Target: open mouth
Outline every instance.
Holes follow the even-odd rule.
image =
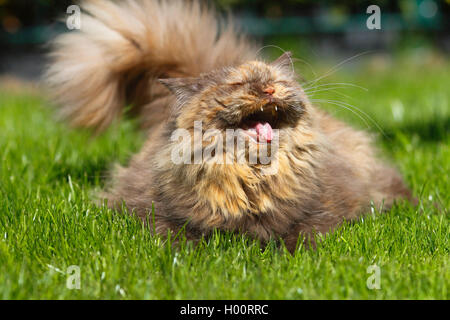
[[[269,103],[254,111],[243,118],[239,126],[244,132],[246,134],[256,142],[271,142],[274,137],[274,130],[279,129],[285,115],[282,107],[277,104],[273,103]]]
[[[304,111],[303,106],[298,103],[291,103],[278,99],[271,98],[263,100],[261,104],[257,104],[244,107],[240,106],[234,110],[217,100],[217,102],[228,109],[218,114],[222,121],[220,122],[224,130],[229,128],[238,129],[247,136],[257,143],[270,143],[276,136],[276,131],[297,126],[300,119]]]

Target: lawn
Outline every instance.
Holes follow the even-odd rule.
[[[313,98],[322,101],[324,108],[355,126],[374,133],[383,156],[397,166],[420,201],[418,208],[401,202],[386,214],[369,213],[358,222],[344,225],[323,240],[316,250],[299,249],[294,256],[272,243],[262,251],[257,243],[242,237],[219,233],[195,247],[185,242],[176,250],[160,238],[151,236],[136,218],[93,205],[91,196],[103,187],[110,167],[116,160],[124,165],[145,139],[133,122],[128,119],[95,139],[86,131],[73,130],[55,120],[43,93],[2,89],[0,96],[0,299],[341,299],[448,299],[450,280],[450,227],[448,211],[450,200],[449,174],[450,170],[450,62],[439,54],[418,52],[406,55],[370,55],[345,65],[316,84],[330,84],[316,88]],[[68,266],[79,266],[80,290],[67,288]],[[310,63],[317,76],[325,74],[334,64],[314,61]],[[356,107],[365,113],[363,119],[341,106]],[[299,72],[311,69],[297,61]],[[368,289],[367,282],[379,284],[379,289]],[[336,91],[323,91],[332,88]]]

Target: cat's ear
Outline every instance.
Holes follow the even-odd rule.
[[[190,77],[185,78],[177,78],[159,79],[159,82],[166,86],[172,93],[174,93],[179,100],[184,100],[188,99],[202,90],[204,86],[202,79],[198,78]]]
[[[271,63],[271,66],[288,71],[293,72],[293,64],[292,53],[289,51],[284,52],[281,56]]]

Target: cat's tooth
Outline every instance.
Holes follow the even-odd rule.
[[[263,113],[264,110],[262,106],[261,105],[261,110]]]
[[[278,111],[278,109],[276,105],[275,107],[275,111]]]

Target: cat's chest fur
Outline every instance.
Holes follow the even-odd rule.
[[[270,225],[272,229],[275,221],[280,230],[286,229],[289,225],[302,218],[304,208],[311,209],[311,203],[316,201],[317,185],[314,159],[318,150],[317,146],[311,142],[301,146],[297,144],[281,147],[276,158],[276,170],[269,174],[264,173],[253,166],[245,164],[204,164],[200,165],[190,164],[175,166],[167,162],[161,163],[156,172],[154,191],[157,202],[164,206],[164,211],[178,217],[179,221],[188,218],[189,222],[200,229],[208,230],[215,228],[235,230],[240,229],[247,230],[258,226],[255,222]]]

